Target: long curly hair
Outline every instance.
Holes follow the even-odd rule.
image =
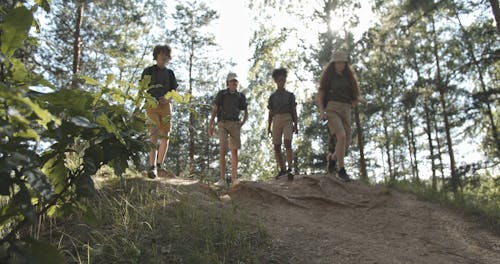
[[[326,107],[326,93],[330,86],[332,78],[335,73],[335,62],[331,61],[324,70],[321,75],[319,85],[319,94],[323,95],[320,99],[322,104]],[[347,76],[351,85],[351,90],[353,98],[357,99],[360,95],[360,90],[358,85],[357,78],[350,64],[346,62],[346,66],[343,71],[343,75]]]

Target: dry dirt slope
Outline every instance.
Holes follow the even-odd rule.
[[[292,183],[284,179],[268,182],[243,182],[219,196],[220,203],[236,203],[242,210],[262,223],[271,235],[274,246],[287,256],[288,263],[500,263],[500,237],[483,228],[468,217],[435,204],[417,200],[415,196],[401,193],[381,187],[367,186],[356,182],[344,183],[334,178],[317,175],[299,175]],[[207,184],[195,183],[191,188],[208,199],[217,199]],[[178,180],[168,178],[165,183],[175,185]]]

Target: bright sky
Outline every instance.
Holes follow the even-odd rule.
[[[214,30],[218,44],[220,45],[224,56],[234,61],[238,64],[234,70],[240,77],[240,82],[245,87],[247,83],[246,79],[250,64],[248,61],[251,57],[253,51],[249,48],[249,43],[254,25],[253,19],[254,13],[249,9],[247,0],[209,0],[211,7],[219,12],[220,18],[214,25]],[[358,27],[353,30],[356,37],[360,37],[363,32],[370,26],[373,21],[373,14],[369,2],[364,0],[358,14],[360,18],[360,23]],[[277,11],[270,22],[279,27],[283,27],[288,26],[300,28],[303,22],[298,20],[293,16],[285,12]],[[319,27],[306,27],[302,26],[301,34],[309,39],[317,39],[317,34],[320,29]],[[305,7],[311,8],[311,10],[304,10],[305,15],[312,13],[312,9],[318,1],[303,1]]]

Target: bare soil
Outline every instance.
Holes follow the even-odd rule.
[[[180,185],[189,186],[190,192],[206,202],[217,202],[226,205],[237,206],[241,212],[247,214],[265,227],[271,237],[273,247],[286,259],[285,263],[451,263],[500,263],[500,237],[484,227],[481,222],[461,212],[445,208],[439,205],[418,200],[414,195],[399,192],[380,186],[370,186],[356,182],[345,183],[333,177],[321,175],[297,175],[294,181],[288,181],[286,177],[268,182],[259,182],[243,181],[238,185],[228,190],[219,190],[200,182],[191,182],[174,178],[162,178],[158,181],[171,185]]]

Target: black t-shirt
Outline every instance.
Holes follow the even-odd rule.
[[[334,101],[346,103],[351,103],[355,99],[353,94],[352,87],[351,83],[347,76],[335,73],[332,78],[330,82],[326,96],[327,101]]]
[[[176,78],[173,71],[169,69],[165,68],[161,68],[156,65],[145,68],[141,76],[141,80],[147,75],[151,75],[151,80],[148,86],[150,88],[146,91],[155,98],[159,98],[163,96],[170,91],[177,89],[178,85]]]
[[[295,106],[297,105],[294,94],[284,89],[279,89],[272,93],[269,98],[268,103],[268,109],[272,111],[273,114],[290,113],[292,113]]]
[[[214,101],[214,104],[218,106],[217,117],[219,121],[223,120],[232,121],[239,121],[239,114],[241,110],[247,110],[247,105],[246,98],[244,94],[239,92],[230,92],[228,88],[227,90],[222,90],[218,92]]]

